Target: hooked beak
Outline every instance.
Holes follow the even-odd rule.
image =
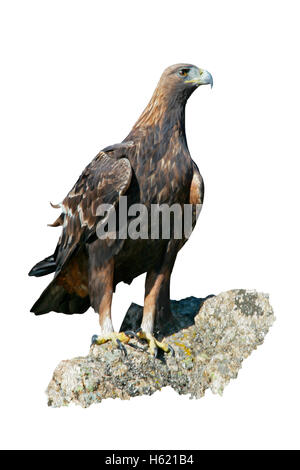
[[[190,80],[186,81],[186,83],[193,83],[199,86],[202,85],[210,84],[212,89],[213,85],[213,78],[211,74],[207,71],[199,68],[198,70],[199,72],[196,77]]]

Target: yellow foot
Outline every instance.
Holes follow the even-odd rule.
[[[162,342],[158,341],[151,333],[147,333],[140,329],[137,333],[138,338],[146,340],[148,343],[150,354],[154,356],[155,357],[157,357],[158,351],[158,349],[162,349],[165,352],[170,352],[173,356],[175,355],[174,350],[169,344]]]
[[[127,352],[125,346],[123,345],[129,342],[131,337],[135,337],[136,336],[135,332],[127,331],[125,332],[116,333],[118,332],[112,332],[102,335],[93,335],[91,343],[91,346],[95,344],[100,345],[105,343],[109,341],[111,341],[115,344],[117,348],[121,350],[124,355],[127,356]]]

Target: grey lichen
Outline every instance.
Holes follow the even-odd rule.
[[[156,359],[149,355],[147,348],[133,338],[126,347],[128,355],[124,357],[120,351],[110,342],[99,346],[95,345],[91,348],[88,356],[62,361],[55,370],[47,390],[49,406],[57,407],[75,403],[85,407],[101,401],[106,398],[116,398],[127,399],[144,394],[150,395],[166,386],[170,386],[180,394],[188,394],[192,397],[199,398],[203,396],[206,389],[210,388],[213,393],[221,394],[231,379],[236,377],[244,359],[248,357],[255,348],[263,342],[265,336],[275,320],[267,294],[238,289],[226,292],[203,299],[192,297],[178,301],[172,301],[171,307],[175,321],[174,325],[168,325],[165,331],[156,333],[175,349],[175,357],[168,354],[162,354]],[[120,330],[139,328],[143,309],[140,306],[131,304]]]

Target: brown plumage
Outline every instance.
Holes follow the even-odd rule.
[[[165,70],[148,105],[129,134],[122,143],[108,147],[101,151],[86,168],[61,204],[57,205],[63,211],[51,226],[62,226],[62,233],[54,254],[34,266],[29,274],[39,276],[55,272],[54,279],[31,309],[36,315],[54,311],[72,314],[84,312],[91,305],[99,315],[102,337],[113,331],[110,316],[111,297],[116,285],[121,281],[129,283],[137,276],[146,272],[145,300],[142,330],[146,337],[152,334],[154,327],[160,328],[167,322],[172,320],[169,304],[170,279],[177,253],[186,240],[168,239],[120,239],[117,230],[115,239],[98,239],[96,229],[100,217],[95,214],[100,204],[110,204],[118,211],[119,196],[127,195],[129,205],[140,202],[150,208],[151,204],[202,204],[204,190],[202,178],[196,165],[191,159],[187,145],[185,130],[185,105],[188,98],[199,85],[213,82],[209,73],[189,64],[177,64]],[[193,226],[197,219],[194,214]]]

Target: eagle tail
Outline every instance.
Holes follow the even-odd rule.
[[[56,265],[55,254],[52,255],[39,262],[35,265],[33,267],[28,274],[30,276],[40,277],[54,272],[56,271]]]
[[[83,298],[79,296],[74,293],[71,294],[66,291],[63,286],[58,285],[56,277],[48,286],[44,291],[39,298],[32,307],[30,311],[37,315],[41,315],[52,311],[57,312],[68,314],[80,313],[84,313],[90,306],[90,302],[89,295]]]

